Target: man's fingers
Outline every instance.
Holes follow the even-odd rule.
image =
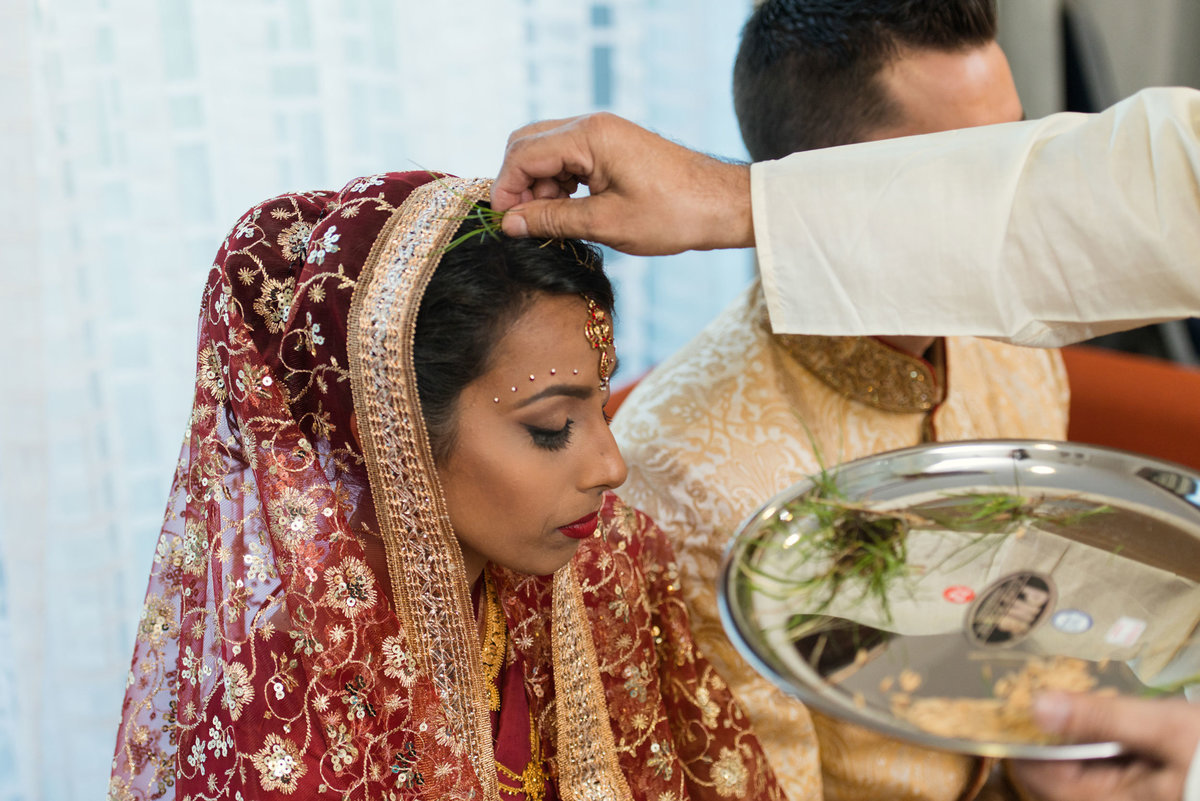
[[[492,207],[499,211],[505,211],[522,202],[528,201],[529,197],[545,199],[547,182],[560,178],[559,189],[566,183],[591,176],[594,160],[587,137],[580,132],[577,120],[573,119],[542,127],[540,123],[524,128],[534,132],[511,138],[500,171],[493,184],[491,195]]]
[[[565,191],[564,187],[558,178],[540,178],[534,181],[532,191],[533,199],[552,199],[568,197],[570,193]]]
[[[565,198],[535,199],[507,212],[501,222],[504,233],[511,236],[526,236],[551,239],[566,238],[584,238],[590,230],[588,224],[595,199],[589,197],[576,199]]]
[[[526,137],[536,135],[555,128],[561,127],[578,119],[578,117],[563,118],[537,121],[526,125],[513,131],[509,136],[506,144],[506,148],[511,146],[517,140]]]
[[[1073,742],[1094,742],[1114,740],[1136,752],[1155,755],[1162,754],[1167,743],[1164,739],[1164,724],[1170,720],[1171,705],[1165,701],[1148,701],[1144,699],[1087,694],[1042,693],[1033,701],[1033,716],[1042,727]]]
[[[1092,765],[1074,761],[1064,762],[1014,761],[1011,768],[1020,787],[1032,791],[1032,797],[1057,801],[1111,801],[1112,791],[1120,782],[1121,774],[1117,768],[1104,765]]]

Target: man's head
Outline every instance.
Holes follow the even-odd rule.
[[[1021,119],[1022,112],[1006,58],[995,41],[996,21],[995,0],[765,0],[746,23],[734,68],[734,103],[744,141],[753,160],[777,159],[795,151]]]

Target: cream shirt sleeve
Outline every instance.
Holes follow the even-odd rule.
[[[778,333],[841,335],[975,335],[1040,346],[1056,346],[1151,322],[1200,315],[1200,92],[1188,89],[1146,89],[1098,115],[1058,114],[1039,120],[805,152],[752,166],[752,202],[759,261],[773,329]]]

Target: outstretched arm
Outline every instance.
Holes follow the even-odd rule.
[[[492,195],[495,208],[509,211],[503,226],[511,235],[575,236],[602,242],[625,252],[648,255],[757,244],[773,329],[778,333],[841,335],[977,335],[1048,347],[1138,325],[1200,314],[1200,92],[1186,89],[1144,90],[1100,115],[1060,114],[1038,120],[810,151],[746,168],[696,154],[609,113],[530,125],[514,133]],[[590,197],[569,198],[580,182],[590,185]]]

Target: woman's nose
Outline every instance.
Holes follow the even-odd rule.
[[[627,476],[627,467],[610,429],[606,426],[598,435],[597,450],[593,455],[588,457],[589,469],[586,475],[586,489],[593,489],[597,487],[604,489],[614,489],[624,483]]]

